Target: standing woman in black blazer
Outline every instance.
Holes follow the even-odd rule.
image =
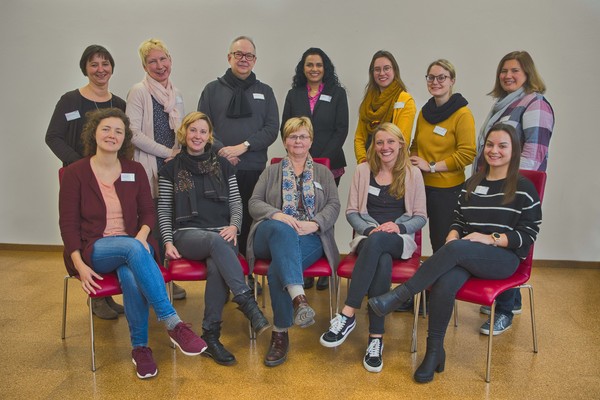
[[[309,153],[314,158],[330,158],[331,170],[338,186],[346,164],[343,148],[348,132],[349,118],[347,97],[345,89],[341,86],[330,58],[319,48],[310,48],[305,51],[296,67],[292,87],[287,94],[283,111],[281,127],[282,132],[286,121],[293,117],[308,116],[312,121],[314,132],[314,141]]]
[[[348,134],[349,118],[348,104],[346,92],[340,83],[333,64],[324,51],[319,48],[310,48],[305,51],[295,69],[292,86],[287,95],[282,115],[281,130],[283,136],[283,128],[287,120],[293,117],[305,116],[310,118],[313,126],[314,134],[313,143],[310,149],[310,153],[313,158],[329,158],[331,171],[338,186],[341,178],[345,171],[346,162],[343,147],[345,141]],[[317,289],[324,290],[328,287],[327,277],[320,277],[317,284]],[[314,285],[314,278],[305,278],[304,285],[305,290]]]

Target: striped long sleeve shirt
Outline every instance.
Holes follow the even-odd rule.
[[[518,182],[515,198],[509,204],[502,204],[504,194],[503,187],[505,180],[491,181],[484,179],[470,195],[467,201],[466,196],[466,189],[462,190],[455,212],[455,219],[450,228],[456,230],[462,237],[470,233],[475,232],[486,234],[491,234],[495,232],[506,234],[508,241],[508,248],[521,258],[526,257],[539,232],[542,216],[539,196],[533,184],[527,179],[521,176]]]

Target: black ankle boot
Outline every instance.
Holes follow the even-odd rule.
[[[395,310],[404,303],[412,298],[412,297],[405,285],[401,285],[382,295],[369,299],[368,303],[371,308],[378,316],[382,317]]]
[[[445,367],[445,352],[443,346],[443,339],[435,339],[427,338],[427,348],[425,356],[421,364],[415,372],[414,377],[415,381],[419,383],[426,383],[432,381],[434,376],[434,372],[443,372]]]
[[[234,297],[233,301],[239,305],[238,308],[246,317],[251,322],[252,328],[255,332],[258,335],[268,329],[271,325],[264,316],[257,303],[253,295],[252,289]]]
[[[203,329],[202,339],[207,343],[207,349],[201,355],[212,358],[217,364],[229,366],[233,365],[237,362],[235,356],[227,350],[219,340],[221,328],[221,321],[210,324],[210,329]]]

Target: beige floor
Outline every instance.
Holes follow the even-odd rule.
[[[208,398],[223,399],[384,399],[388,398],[489,399],[527,398],[532,399],[600,399],[600,317],[598,313],[600,273],[599,269],[536,268],[532,280],[536,293],[540,353],[533,354],[528,309],[514,320],[513,329],[496,338],[492,363],[492,383],[484,383],[486,339],[476,331],[484,319],[475,305],[460,303],[460,327],[449,327],[445,346],[447,353],[446,371],[436,375],[432,383],[424,385],[413,383],[412,374],[423,354],[427,321],[420,319],[419,352],[415,355],[410,353],[411,314],[396,314],[388,318],[383,371],[378,374],[368,373],[362,365],[367,336],[366,310],[359,312],[357,328],[343,345],[336,349],[327,349],[318,344],[318,337],[328,327],[327,292],[308,291],[309,300],[317,312],[317,323],[306,330],[291,329],[291,350],[287,363],[275,368],[267,368],[261,363],[271,334],[263,334],[255,343],[248,340],[246,322],[233,304],[226,304],[223,342],[237,357],[238,365],[225,368],[204,357],[187,357],[171,349],[163,326],[153,320],[150,327],[150,341],[159,369],[158,377],[142,381],[135,376],[130,354],[126,319],[96,322],[97,372],[90,372],[89,337],[85,296],[76,283],[71,285],[66,341],[60,339],[63,267],[59,253],[0,251],[0,395],[0,399],[117,399]],[[202,283],[184,283],[189,298],[175,303],[180,315],[199,329],[202,316]],[[272,314],[267,302],[266,314],[270,319]]]

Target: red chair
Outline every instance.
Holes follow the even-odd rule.
[[[102,288],[96,290],[96,294],[90,294],[87,301],[89,312],[91,355],[91,368],[92,372],[96,372],[95,353],[95,344],[94,323],[91,300],[93,299],[122,294],[121,288],[118,279],[117,274],[114,272],[107,274],[99,274],[104,278],[100,283]],[[61,338],[64,340],[66,336],[66,318],[67,312],[68,284],[69,280],[74,279],[80,281],[79,275],[66,275],[64,278],[63,303],[62,323]],[[169,271],[159,265],[160,270],[166,283],[170,281]],[[62,179],[62,177],[64,168],[59,168],[59,183]],[[65,257],[70,256],[65,254]]]
[[[530,280],[534,247],[532,244],[526,259],[521,261],[515,273],[509,278],[498,280],[489,280],[472,277],[468,279],[461,289],[457,292],[456,299],[480,305],[489,306],[491,309],[490,321],[494,322],[495,306],[495,301],[496,297],[506,290],[514,288],[527,288],[529,292],[534,353],[538,352],[537,336],[535,320],[533,289],[532,285],[526,283]],[[520,170],[521,175],[529,179],[534,185],[540,197],[540,203],[543,199],[547,175],[545,172],[524,170]],[[493,324],[492,322],[488,342],[488,346],[486,364],[486,372],[485,381],[490,383],[491,362],[493,331]],[[455,326],[457,326],[457,306],[455,302]]]
[[[311,265],[303,272],[303,276],[316,278],[321,277],[329,277],[329,291],[330,319],[333,319],[333,301],[336,289],[334,276],[332,268],[325,257],[322,257]],[[256,259],[253,271],[253,275],[260,275],[262,286],[265,287],[265,280],[271,260],[265,259]],[[330,168],[330,162],[329,158],[313,158],[314,163],[318,163]],[[272,164],[280,163],[283,158],[272,158],[270,162]],[[263,294],[262,305],[264,309],[265,305],[265,297]],[[256,288],[255,284],[255,297],[257,297]]]
[[[420,266],[421,262],[420,260],[422,248],[422,231],[420,230],[415,233],[415,240],[417,248],[409,260],[393,259],[391,281],[395,284],[401,284],[409,280],[414,274]],[[343,258],[340,263],[337,270],[338,282],[337,304],[339,309],[340,299],[340,278],[347,278],[347,289],[349,286],[357,257],[357,253],[350,253]],[[421,296],[421,292],[415,295],[414,306],[414,319],[413,326],[417,326],[418,314],[418,307]],[[413,328],[411,347],[411,352],[416,352],[416,329]],[[423,296],[424,316],[425,314],[425,296]]]
[[[207,281],[207,267],[204,261],[191,260],[183,258],[180,259],[172,260],[165,259],[165,264],[170,274],[171,281],[169,286],[170,292],[172,295],[174,281]],[[237,254],[244,276],[249,276],[249,267],[247,262],[241,254]],[[254,340],[255,336],[251,326],[250,325],[250,338]]]

